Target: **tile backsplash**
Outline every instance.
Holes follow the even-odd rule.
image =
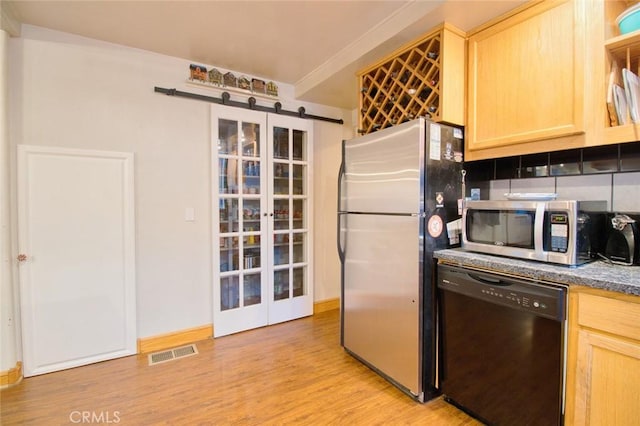
[[[613,175],[612,192],[613,201],[612,202],[612,211],[627,211],[640,212],[640,172],[633,173],[622,173]]]
[[[465,163],[468,197],[471,188],[480,188],[480,199],[505,199],[505,193],[515,192],[522,193],[557,193],[559,199],[594,200],[606,200],[609,211],[616,212],[640,212],[640,142],[633,143],[555,152]]]

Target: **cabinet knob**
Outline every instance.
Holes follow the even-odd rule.
[[[27,255],[25,254],[19,254],[17,257],[18,262],[25,262],[27,259]]]

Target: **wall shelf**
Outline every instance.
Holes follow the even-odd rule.
[[[187,79],[185,83],[189,86],[203,88],[220,92],[220,93],[227,92],[231,94],[237,94],[249,97],[253,97],[257,99],[273,101],[277,101],[280,99],[277,97],[271,96],[264,93],[258,93],[247,90],[242,89],[233,87],[223,86],[216,85],[208,82],[204,82],[197,80]]]

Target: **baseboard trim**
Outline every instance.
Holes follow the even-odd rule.
[[[320,301],[314,303],[314,314],[320,313],[340,308],[340,298],[331,298],[333,299],[328,299]]]
[[[175,332],[169,333],[143,338],[139,338],[137,341],[137,347],[138,353],[142,354],[166,349],[207,339],[213,337],[213,325],[209,324],[204,326],[196,327]]]
[[[22,369],[22,362],[18,361],[15,367],[11,369],[4,371],[0,372],[0,388],[8,387],[18,383],[22,380],[23,376]]]

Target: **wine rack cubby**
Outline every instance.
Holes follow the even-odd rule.
[[[460,125],[464,124],[465,37],[463,32],[452,26],[445,23],[407,45],[404,46],[374,65],[358,73],[359,83],[359,132],[363,134],[369,133],[407,121],[420,116],[426,116],[435,121],[442,121]]]

